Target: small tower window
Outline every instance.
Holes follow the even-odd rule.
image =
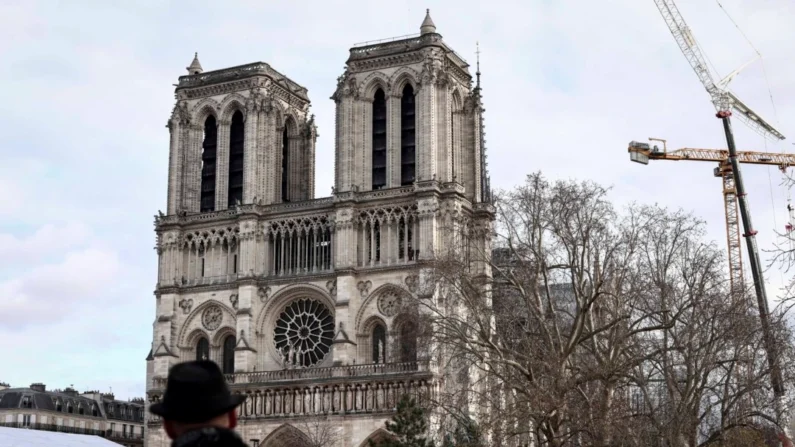
[[[243,114],[239,110],[234,113],[230,127],[229,166],[228,207],[232,207],[243,200],[243,184],[244,162],[244,127]]]
[[[223,374],[234,374],[234,352],[236,341],[236,337],[233,335],[229,335],[224,339],[223,346]]]
[[[386,165],[387,123],[387,113],[386,100],[384,91],[379,88],[375,94],[372,109],[372,190],[380,189],[386,186]]]
[[[407,83],[402,92],[401,105],[401,185],[410,185],[414,183],[416,175],[415,169],[416,165],[416,136],[415,100],[413,87]]]
[[[200,211],[205,212],[214,211],[215,207],[216,171],[217,137],[217,125],[216,120],[213,116],[209,116],[205,121],[204,130],[204,140],[202,146],[201,192],[200,205]]]
[[[285,124],[282,137],[282,151],[281,184],[281,190],[282,202],[290,202],[289,195],[289,141],[288,126]]]
[[[199,339],[196,348],[196,360],[209,360],[209,341],[203,337]]]
[[[372,363],[382,364],[386,362],[386,331],[383,325],[379,324],[376,324],[373,329],[372,334]]]

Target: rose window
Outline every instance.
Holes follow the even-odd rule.
[[[315,365],[322,361],[329,352],[334,333],[334,319],[328,308],[318,301],[310,299],[300,299],[289,304],[278,317],[274,333],[274,339],[275,345],[285,366],[300,366],[305,367]]]
[[[212,331],[216,329],[220,326],[223,316],[221,309],[217,306],[213,305],[205,309],[202,316],[202,322],[206,329]]]

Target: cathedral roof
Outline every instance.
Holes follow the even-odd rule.
[[[436,33],[436,27],[433,21],[430,16],[429,9],[426,9],[426,15],[422,23],[420,28],[421,34]]]

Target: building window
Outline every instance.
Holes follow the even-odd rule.
[[[73,413],[74,411],[73,406],[71,402],[70,402],[68,403],[67,404],[67,413]]]
[[[82,405],[81,403],[79,406],[78,404],[78,414],[82,415],[85,414],[85,410]]]
[[[376,363],[381,364],[385,363],[386,355],[386,331],[383,325],[377,323],[372,330],[372,363]]]
[[[27,414],[25,414],[24,416],[23,414],[22,426],[27,427],[29,427],[31,424],[31,415]]]
[[[330,310],[319,301],[306,298],[291,302],[282,312],[277,319],[274,331],[274,340],[276,348],[281,354],[283,363],[285,367],[299,366],[306,367],[315,365],[323,361],[330,351],[334,332],[334,317]]]
[[[403,89],[401,101],[401,185],[410,185],[414,183],[416,174],[415,170],[416,164],[416,138],[415,99],[413,87],[408,83]]]
[[[127,426],[128,425],[124,424],[122,426],[122,433],[125,438],[127,434]]]
[[[21,406],[22,404],[22,408],[32,408],[32,401],[30,396],[24,396],[22,399]]]
[[[215,117],[210,116],[205,120],[204,131],[204,140],[202,146],[201,194],[200,212],[205,212],[214,211],[215,207],[216,171],[217,147],[217,125]]]
[[[387,120],[387,113],[386,100],[384,91],[379,88],[375,94],[372,109],[372,190],[380,189],[386,186]]]
[[[415,362],[417,357],[417,340],[416,336],[417,326],[414,322],[408,321],[400,326],[399,336],[400,340],[400,362]]]
[[[115,433],[115,423],[110,423],[110,430],[111,434]]]
[[[234,373],[234,352],[236,341],[236,337],[233,335],[229,335],[224,339],[223,346],[223,369],[223,374],[230,374]]]
[[[281,179],[281,193],[283,202],[290,202],[289,195],[289,137],[287,124],[285,124],[282,137],[282,156]]]
[[[96,405],[97,404],[92,404],[92,416],[98,416],[98,409]]]
[[[244,125],[243,114],[239,110],[234,113],[230,127],[229,164],[228,207],[232,207],[243,200],[244,148]]]
[[[58,412],[63,412],[62,403],[59,399],[57,402],[56,400],[56,405],[55,405],[57,413]]]
[[[209,360],[209,341],[203,337],[199,339],[196,348],[196,360]]]

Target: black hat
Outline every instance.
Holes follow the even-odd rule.
[[[169,372],[165,394],[161,401],[150,406],[150,412],[167,420],[188,423],[198,423],[207,421],[230,411],[240,405],[247,397],[231,394],[223,375],[216,363],[208,360],[200,360],[181,363],[174,365]]]

